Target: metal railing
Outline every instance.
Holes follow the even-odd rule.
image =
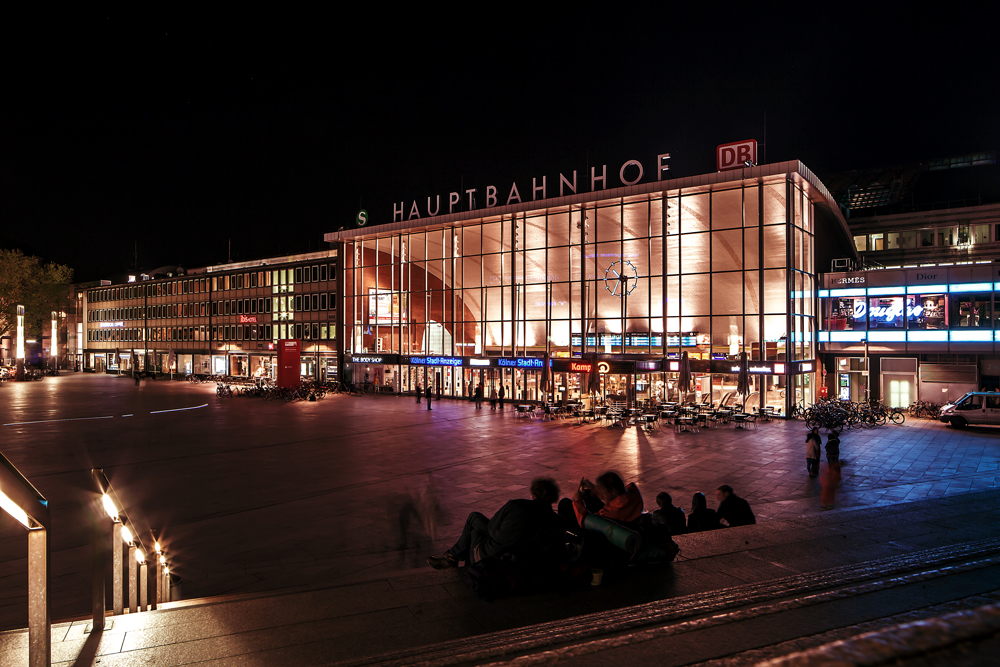
[[[0,453],[0,507],[28,530],[28,617],[29,667],[49,667],[51,663],[51,625],[49,596],[48,531],[50,524],[50,514],[47,499]]]
[[[158,604],[170,600],[170,576],[166,553],[154,531],[150,531],[148,543],[142,540],[141,532],[124,509],[124,505],[102,469],[93,469],[92,472],[99,496],[99,507],[95,508],[95,521],[93,547],[93,630],[104,630],[107,605],[105,598],[108,549],[110,545],[112,570],[112,615],[122,615],[125,611],[125,595],[127,589],[129,614],[157,609]],[[128,585],[126,589],[124,578],[124,558],[128,559]],[[107,519],[111,521],[109,534]]]

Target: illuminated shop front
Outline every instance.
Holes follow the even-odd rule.
[[[480,380],[486,388],[507,386],[517,400],[580,399],[604,394],[640,399],[719,401],[737,386],[734,362],[742,351],[765,372],[751,373],[754,394],[748,404],[789,406],[793,400],[813,401],[815,368],[804,371],[815,360],[815,232],[823,224],[848,245],[847,227],[823,185],[800,162],[789,162],[429,217],[414,209],[410,218],[379,226],[326,234],[342,255],[342,342],[345,359],[381,354],[400,355],[388,374],[401,392],[430,383],[445,396],[467,397]],[[687,353],[694,381],[694,396],[680,397],[677,386],[681,354]],[[570,365],[603,361],[620,366],[598,375]],[[369,378],[386,378],[385,366],[378,374],[368,369]]]
[[[836,374],[834,386],[836,396],[853,401],[864,397],[866,386],[870,395],[898,407],[906,407],[916,399],[941,403],[978,388],[1000,388],[1000,320],[998,316],[1000,272],[993,262],[974,265],[881,270],[849,273],[834,273],[823,275],[823,288],[818,293],[822,317],[818,340],[826,368]]]

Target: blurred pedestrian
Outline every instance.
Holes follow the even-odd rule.
[[[483,396],[483,387],[480,382],[475,389],[475,405],[476,409],[481,409],[481,407]]]
[[[818,427],[813,427],[807,436],[806,441],[806,451],[807,471],[810,477],[817,477],[819,473],[819,462],[821,450],[821,438]]]
[[[504,407],[505,389],[503,385],[501,384],[498,395],[499,403],[499,411],[503,411]]]
[[[416,385],[416,403],[419,404],[421,403],[421,394],[422,392],[419,381]]]
[[[821,510],[833,510],[835,506],[835,492],[842,479],[841,463],[838,459],[828,456],[828,465],[822,479],[821,498]]]
[[[491,393],[490,398],[491,410],[496,410],[498,396],[497,391],[495,385],[491,387]]]
[[[432,391],[430,383],[428,383],[425,389],[425,397],[427,405],[427,410],[430,411],[432,410],[431,404],[432,402]]]

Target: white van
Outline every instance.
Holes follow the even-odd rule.
[[[1000,425],[1000,392],[970,392],[953,403],[949,403],[942,407],[940,415],[940,421],[951,424],[954,428],[962,428],[968,425]]]

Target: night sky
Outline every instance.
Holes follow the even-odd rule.
[[[162,4],[162,12],[82,9],[67,13],[5,14],[0,173],[0,242],[74,267],[78,281],[108,278],[132,269],[177,264],[188,267],[323,249],[323,234],[351,224],[359,207],[369,210],[374,223],[391,221],[392,204],[493,184],[505,195],[515,180],[524,198],[532,177],[547,175],[552,189],[560,174],[607,163],[611,188],[625,159],[639,159],[650,174],[657,153],[669,152],[674,177],[713,172],[715,145],[750,137],[766,143],[766,162],[800,159],[818,174],[951,156],[1000,148],[1000,88],[992,26],[979,15],[919,17],[916,6],[874,11],[867,5],[788,5],[780,12],[696,2],[707,9],[680,11],[670,3],[604,3],[593,5],[560,4],[558,10],[510,6],[458,6],[446,13],[394,10],[382,3],[343,14],[250,14],[257,6],[234,6],[232,13],[209,14]]]

